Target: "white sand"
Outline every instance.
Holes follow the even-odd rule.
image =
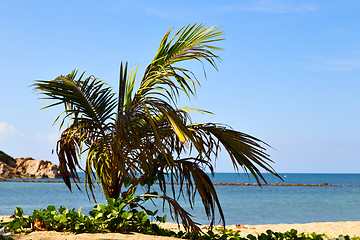
[[[239,226],[233,225],[226,226],[228,229],[232,229],[240,233],[240,235],[244,236],[251,234],[257,235],[265,232],[269,229],[282,232],[288,231],[291,229],[295,229],[299,232],[310,233],[315,232],[318,234],[324,233],[330,237],[336,237],[341,234],[353,237],[355,236],[360,237],[360,221],[348,221],[346,222],[318,222],[302,224],[286,224],[252,225]],[[25,235],[19,234],[10,236],[16,239],[27,240],[34,239],[44,240],[51,239],[67,240],[104,239],[115,239],[120,240],[124,239],[135,240],[141,240],[145,239],[156,240],[177,239],[175,238],[145,235],[136,233],[130,234],[110,233],[102,234],[98,233],[94,234],[79,234],[63,233],[51,231],[46,232],[34,232]],[[169,223],[162,224],[162,227],[178,231],[177,224]],[[8,220],[10,217],[0,216],[0,220]],[[205,232],[207,231],[206,226],[201,226]]]
[[[296,229],[300,234],[301,232],[308,233],[314,233],[320,234],[324,233],[330,237],[336,237],[340,235],[348,235],[351,237],[355,236],[360,237],[360,221],[348,221],[346,222],[317,222],[302,224],[278,224],[256,225],[230,225],[226,226],[227,229],[231,229],[240,233],[240,235],[245,236],[249,234],[257,235],[265,232],[269,229],[276,232],[284,232],[288,231],[292,229]],[[176,230],[178,225],[172,223],[160,224],[165,228]],[[207,230],[206,226],[201,226],[201,227],[205,233]],[[221,225],[216,227],[222,227]]]

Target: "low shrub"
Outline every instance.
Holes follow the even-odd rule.
[[[77,233],[92,232],[117,232],[121,233],[136,232],[146,234],[175,237],[184,239],[207,240],[325,240],[330,238],[324,234],[320,234],[312,233],[313,234],[298,233],[295,229],[285,232],[273,232],[271,229],[257,236],[250,234],[245,237],[240,235],[239,232],[228,229],[216,229],[216,231],[209,231],[200,235],[196,235],[180,231],[176,232],[163,228],[156,224],[151,222],[150,219],[162,222],[166,222],[166,216],[161,217],[157,216],[157,211],[153,211],[143,208],[143,202],[149,199],[138,197],[134,197],[134,194],[130,194],[126,198],[112,199],[107,199],[107,205],[102,204],[98,204],[90,211],[89,216],[81,214],[81,208],[76,212],[74,208],[70,210],[61,205],[57,210],[53,204],[44,209],[38,210],[33,210],[33,214],[29,216],[25,216],[21,207],[17,207],[14,212],[13,220],[6,222],[0,222],[0,226],[5,228],[6,231],[11,231],[15,233],[24,233],[32,231],[67,231]],[[360,238],[352,238],[340,235],[338,239],[343,240],[360,240]],[[0,240],[5,238],[0,235]]]

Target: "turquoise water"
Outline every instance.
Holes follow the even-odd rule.
[[[338,221],[360,221],[360,174],[284,174],[280,176],[288,183],[316,184],[325,183],[331,183],[339,186],[314,187],[304,186],[265,186],[261,187],[255,186],[215,186],[226,217],[226,224],[259,224],[296,223]],[[11,215],[17,206],[22,206],[26,214],[31,214],[32,209],[43,208],[50,204],[60,205],[77,209],[82,206],[83,213],[87,213],[93,206],[94,202],[90,202],[85,193],[75,189],[71,194],[63,183],[0,182],[0,215]],[[242,182],[249,183],[254,182],[243,174],[223,173],[218,173],[213,180],[218,183],[238,183]],[[201,201],[198,198],[192,211],[186,202],[181,201],[182,205],[191,212],[197,222],[205,224],[210,223],[205,216]],[[98,202],[104,203],[105,199],[100,191],[96,193]],[[266,175],[266,179],[271,183],[280,182],[279,179],[273,178]],[[161,208],[162,204],[158,202],[156,207],[149,204],[149,208]],[[168,221],[172,220],[168,216]]]
[[[280,177],[285,181],[283,182],[278,178],[273,175],[268,173],[264,173],[263,175],[267,183],[273,183],[277,182],[282,183],[297,184],[295,183],[304,184],[314,184],[331,183],[335,185],[345,185],[347,186],[352,185],[356,185],[360,186],[360,174],[323,174],[301,173],[279,173]],[[254,178],[242,173],[238,174],[234,173],[218,173],[212,178],[213,182],[220,183],[254,183],[256,182]]]

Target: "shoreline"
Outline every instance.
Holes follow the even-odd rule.
[[[337,222],[316,222],[300,224],[299,223],[289,224],[284,223],[280,224],[252,225],[227,225],[225,229],[231,229],[237,232],[242,236],[246,236],[249,234],[257,235],[266,232],[266,230],[270,229],[275,232],[285,232],[295,228],[300,233],[304,232],[306,234],[312,233],[314,232],[318,234],[325,234],[330,237],[337,237],[340,235],[348,235],[351,237],[360,237],[360,221],[341,221]],[[157,236],[145,235],[136,233],[132,234],[108,233],[98,233],[92,234],[88,233],[78,234],[74,234],[63,232],[46,231],[42,232],[34,232],[25,235],[19,234],[10,236],[16,239],[26,240],[31,239],[52,239],[50,238],[59,239],[103,239],[136,239],[140,240],[145,239],[176,239],[176,238]],[[167,223],[161,223],[160,226],[175,231],[179,230],[176,223],[165,222]],[[0,216],[0,221],[6,221],[11,218],[8,216]],[[206,232],[208,228],[208,225],[199,225],[202,230]],[[223,226],[216,225],[217,229]]]
[[[292,186],[311,187],[352,187],[357,186],[359,188],[360,184],[343,184],[321,183],[314,184],[302,183],[282,183],[276,182],[274,183],[263,183],[259,186]],[[38,180],[41,179],[50,179],[48,178],[9,178],[1,178],[0,176],[0,182],[14,182],[35,183],[64,183],[64,181],[62,180]],[[214,186],[258,186],[260,185],[256,183],[231,183],[233,182],[224,183],[220,182],[222,183],[213,183]],[[77,182],[81,184],[86,183],[83,181]],[[181,185],[178,183],[173,183],[176,185]],[[54,179],[60,179],[58,178],[51,178]],[[169,185],[171,183],[165,183]],[[71,183],[74,184],[73,180]]]

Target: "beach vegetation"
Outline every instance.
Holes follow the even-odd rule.
[[[27,233],[33,231],[66,231],[74,233],[91,233],[102,232],[100,233],[113,232],[123,233],[136,232],[144,234],[173,237],[183,239],[206,240],[325,240],[329,239],[350,240],[359,240],[360,238],[341,235],[336,238],[330,237],[325,234],[318,234],[314,232],[310,234],[300,233],[295,229],[285,232],[275,232],[269,229],[264,233],[257,235],[249,234],[246,236],[242,236],[240,231],[235,231],[231,229],[216,228],[200,235],[165,229],[153,221],[164,222],[165,219],[156,215],[156,212],[149,211],[142,206],[142,202],[149,198],[136,196],[130,194],[134,197],[130,197],[115,199],[108,199],[108,205],[98,204],[89,212],[89,216],[81,214],[81,208],[77,211],[67,209],[61,205],[57,211],[54,205],[49,205],[46,209],[34,210],[32,215],[25,216],[21,207],[17,207],[14,212],[13,220],[6,222],[0,222],[0,226],[5,228],[6,232],[12,231],[14,233]],[[12,239],[2,237],[0,233],[0,239]]]
[[[152,235],[171,236],[176,237],[191,236],[182,231],[176,232],[166,229],[164,229],[154,222],[161,223],[166,221],[166,216],[157,216],[157,211],[152,211],[142,206],[145,201],[149,200],[149,196],[136,196],[133,194],[127,194],[125,198],[111,199],[107,199],[107,204],[96,204],[88,215],[83,215],[81,207],[78,211],[61,206],[57,209],[53,204],[44,209],[37,209],[33,210],[33,214],[29,216],[24,215],[23,209],[20,206],[15,209],[12,221],[0,222],[0,226],[5,228],[6,232],[21,233],[27,233],[33,231],[53,231],[79,233],[112,232],[124,233],[135,232]]]
[[[52,80],[37,80],[34,85],[35,90],[54,102],[44,108],[63,106],[63,111],[56,119],[62,132],[56,150],[59,160],[60,173],[67,187],[72,191],[71,178],[77,186],[80,180],[77,172],[81,169],[85,172],[85,184],[87,194],[95,199],[93,192],[98,183],[107,198],[119,199],[121,193],[130,194],[137,186],[141,186],[148,197],[159,198],[169,205],[171,216],[176,222],[181,222],[187,231],[201,232],[189,213],[178,204],[177,199],[183,196],[193,206],[196,193],[200,196],[211,226],[215,219],[215,208],[218,212],[221,220],[225,225],[225,218],[214,186],[207,172],[214,174],[214,162],[221,148],[225,149],[236,171],[241,169],[254,176],[258,183],[266,182],[260,170],[269,172],[279,177],[270,164],[272,162],[266,151],[267,144],[260,139],[218,123],[194,123],[191,118],[192,111],[206,114],[211,112],[191,107],[178,107],[178,97],[183,96],[190,98],[196,94],[196,89],[200,83],[194,73],[186,67],[191,60],[195,60],[203,65],[207,63],[216,69],[219,58],[215,53],[221,49],[215,44],[224,40],[223,33],[219,27],[206,27],[201,24],[193,24],[182,28],[174,34],[169,30],[162,39],[154,58],[140,77],[138,67],[129,68],[127,63],[121,63],[120,68],[118,93],[105,82],[92,75],[88,76],[75,70],[69,74],[59,76]],[[159,185],[160,194],[152,194],[154,182]],[[80,155],[86,155],[84,170],[79,161]]]
[[[22,233],[26,232],[29,227],[31,223],[31,222],[30,218],[26,217],[23,212],[23,210],[21,207],[17,207],[14,212],[13,218],[15,218],[12,221],[8,222],[2,222],[1,221],[0,226],[6,226],[6,230],[7,229],[14,231],[14,233]]]

